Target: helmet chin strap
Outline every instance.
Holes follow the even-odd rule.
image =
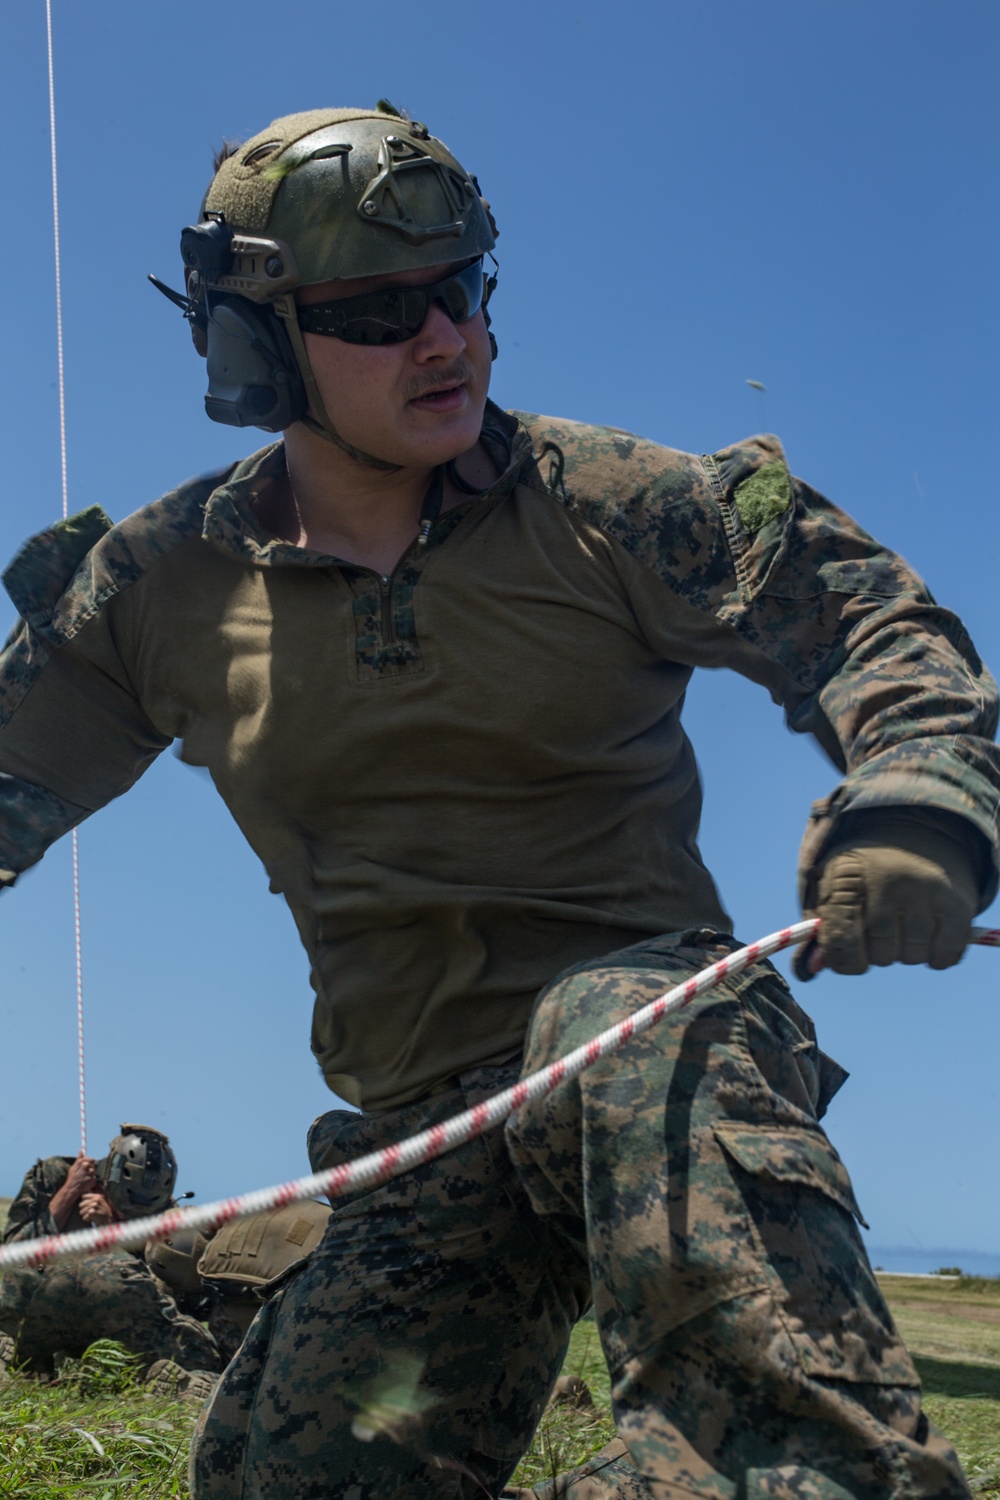
[[[304,383],[310,410],[300,420],[309,430],[337,446],[358,463],[385,472],[398,472],[402,466],[367,453],[351,444],[338,433],[329,417],[313,373],[295,311],[294,297],[287,294],[275,299],[272,305],[277,316],[281,318],[286,330]]]
[[[320,419],[314,418],[310,413],[299,419],[304,426],[314,433],[337,446],[358,463],[385,472],[398,472],[402,466],[378,458],[355,447],[340,436],[330,422],[321,401],[312,401],[322,415]]]

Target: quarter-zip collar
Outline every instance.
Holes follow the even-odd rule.
[[[255,501],[266,486],[285,478],[285,446],[280,440],[240,461],[223,484],[213,491],[206,504],[202,536],[228,555],[240,557],[260,567],[291,566],[321,568],[343,561],[330,554],[304,548],[272,535],[260,524]],[[531,438],[519,421],[488,400],[484,417],[484,428],[498,429],[509,442],[509,461],[497,480],[481,493],[446,513],[445,517],[488,498],[497,499],[510,492],[521,477],[522,471],[532,458]]]

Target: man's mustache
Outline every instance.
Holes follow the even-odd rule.
[[[403,390],[406,401],[416,399],[430,391],[460,384],[470,384],[474,376],[474,370],[468,362],[460,358],[446,368],[412,377]]]

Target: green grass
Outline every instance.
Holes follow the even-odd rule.
[[[1000,1279],[964,1277],[956,1282],[936,1284],[928,1279],[892,1277],[881,1281],[897,1324],[915,1360],[924,1388],[924,1406],[927,1414],[954,1444],[974,1490],[985,1497],[1000,1496]]]
[[[119,1345],[105,1340],[92,1346],[79,1361],[65,1361],[57,1380],[47,1384],[14,1376],[0,1386],[0,1496],[6,1497],[137,1496],[145,1500],[179,1500],[187,1495],[186,1462],[193,1416],[192,1405],[150,1397],[135,1383],[133,1359]]]
[[[105,1343],[79,1362],[68,1361],[51,1385],[17,1377],[0,1384],[0,1499],[100,1495],[142,1500],[179,1500],[187,1495],[185,1475],[189,1440],[197,1410],[193,1405],[150,1396],[134,1381],[130,1364]],[[893,1279],[883,1284],[921,1375],[927,1413],[956,1446],[974,1491],[985,1500],[1000,1500],[1000,1282],[975,1280],[938,1284]],[[584,1378],[598,1410],[551,1406],[512,1482],[526,1486],[583,1462],[614,1436],[608,1381],[593,1322],[586,1319],[575,1328],[564,1370]]]
[[[924,1407],[929,1417],[948,1437],[955,1446],[973,1490],[984,1496],[1000,1496],[1000,1369],[916,1355],[914,1359],[924,1386]]]
[[[1000,1279],[964,1278],[960,1281],[936,1285],[921,1279],[887,1278],[882,1284],[895,1318],[914,1357],[923,1384],[925,1411],[955,1446],[974,1492],[983,1497],[1000,1497]],[[583,1461],[615,1435],[610,1415],[609,1378],[602,1359],[593,1322],[585,1321],[576,1327],[564,1370],[580,1374],[587,1381],[601,1414],[599,1420],[565,1408],[550,1408],[545,1414],[531,1452],[524,1458],[513,1481],[526,1486]]]
[[[548,1407],[531,1448],[519,1465],[510,1483],[527,1487],[581,1464],[616,1436],[610,1408],[610,1379],[601,1351],[595,1322],[588,1318],[576,1324],[562,1373],[579,1375],[586,1383],[594,1399],[597,1415],[592,1409],[558,1405]]]

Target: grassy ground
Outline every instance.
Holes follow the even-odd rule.
[[[93,1359],[67,1364],[58,1383],[46,1386],[17,1378],[0,1385],[0,1497],[125,1496],[139,1500],[174,1500],[184,1496],[187,1446],[195,1412],[191,1406],[152,1397],[135,1384],[129,1365],[111,1349],[96,1347]],[[965,1280],[947,1284],[892,1278],[883,1283],[898,1323],[916,1359],[923,1380],[927,1413],[956,1445],[976,1495],[1000,1500],[1000,1282]],[[598,1410],[552,1406],[513,1482],[528,1485],[581,1462],[615,1435],[609,1409],[609,1384],[592,1322],[585,1321],[576,1328],[565,1370],[586,1380]]]
[[[881,1283],[896,1320],[917,1365],[924,1388],[924,1404],[928,1415],[955,1445],[975,1494],[1000,1498],[1000,1279],[968,1278],[942,1284],[922,1278],[885,1277]],[[592,1323],[584,1322],[577,1326],[565,1369],[585,1377],[601,1414],[598,1420],[581,1411],[549,1408],[534,1445],[518,1470],[517,1482],[527,1485],[582,1461],[615,1435],[609,1409],[609,1383]]]
[[[549,1407],[544,1415],[531,1449],[522,1461],[509,1483],[527,1487],[582,1463],[616,1436],[610,1409],[610,1379],[601,1351],[595,1323],[587,1318],[575,1327],[563,1373],[578,1375],[585,1381],[594,1399],[596,1411],[585,1406],[554,1405]]]
[[[58,1381],[44,1386],[33,1380],[11,1378],[0,1387],[0,1496],[24,1498],[96,1495],[138,1497],[142,1500],[178,1500],[187,1495],[186,1462],[194,1410],[190,1404],[151,1397],[136,1384],[131,1359],[119,1345],[106,1341],[92,1346],[80,1361],[66,1361]]]
[[[898,1326],[914,1357],[924,1388],[924,1405],[929,1416],[955,1445],[974,1491],[985,1496],[1000,1496],[1000,1279],[968,1278],[939,1287],[930,1278],[884,1278],[882,1283]]]

